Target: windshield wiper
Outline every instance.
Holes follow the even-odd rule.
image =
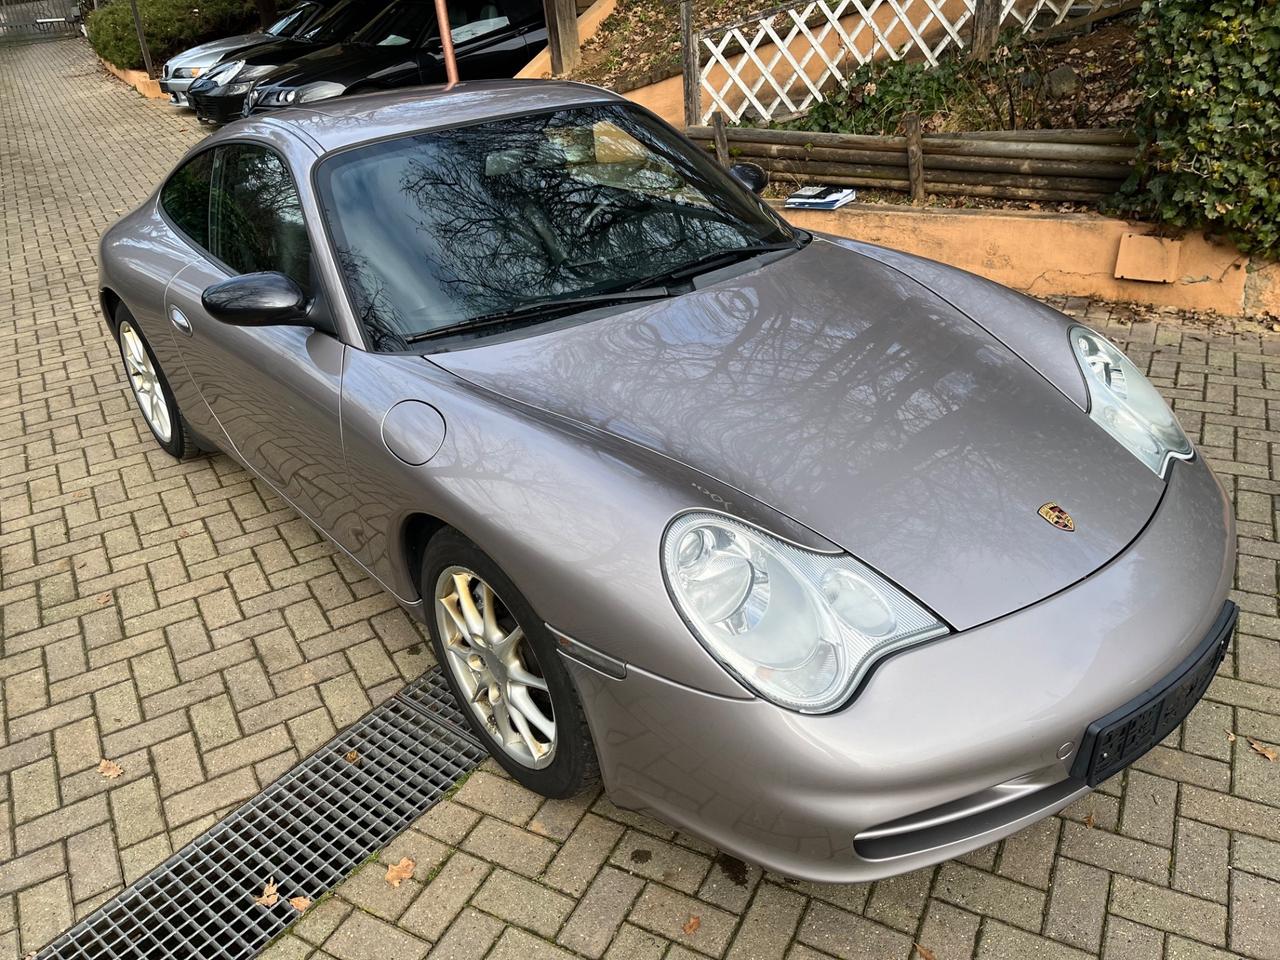
[[[540,322],[556,316],[611,304],[664,298],[671,295],[670,290],[660,286],[649,286],[644,289],[629,289],[597,294],[531,301],[503,310],[481,315],[434,329],[402,337],[406,343],[415,343],[482,328]]]
[[[785,241],[777,243],[750,245],[712,251],[674,268],[636,281],[624,289],[631,289],[686,280],[698,274],[745,259],[773,252],[798,249],[802,243],[795,241]]]

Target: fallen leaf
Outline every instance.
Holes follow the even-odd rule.
[[[110,592],[104,592],[96,597],[96,601],[99,606],[105,606],[111,602],[111,596]]]
[[[682,928],[683,932],[687,935],[692,935],[701,927],[701,920],[699,915],[691,915]]]
[[[121,776],[124,772],[120,765],[114,761],[105,758],[100,761],[97,770],[102,776],[108,779],[113,780]]]
[[[304,896],[298,896],[289,899],[289,903],[294,909],[300,913],[304,912],[311,906],[311,900]]]
[[[361,759],[360,754],[355,750],[349,750],[344,756],[345,761],[353,765],[358,765]]]
[[[1280,758],[1280,754],[1277,750],[1266,745],[1262,742],[1252,737],[1248,737],[1247,739],[1251,749],[1271,762],[1275,762]]]
[[[1229,742],[1234,743],[1237,739],[1237,735],[1231,730],[1227,730],[1227,738]]]
[[[931,950],[915,942],[914,946],[921,960],[937,960],[936,954]]]
[[[254,900],[255,903],[266,907],[273,907],[279,899],[277,890],[277,886],[273,879],[269,879],[265,884],[261,895]]]
[[[406,856],[396,864],[388,867],[385,879],[392,888],[398,888],[402,880],[410,878],[416,866],[416,862]]]
[[[1083,823],[1088,829],[1092,829],[1095,825],[1095,820],[1094,816],[1091,812],[1085,816]]]

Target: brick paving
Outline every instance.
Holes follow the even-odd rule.
[[[0,366],[0,960],[26,955],[159,861],[431,662],[418,630],[391,601],[258,484],[221,455],[177,464],[156,449],[128,396],[94,299],[94,251],[100,229],[143,197],[200,132],[189,117],[139,97],[102,73],[79,40],[0,48],[0,327],[9,345]],[[1276,493],[1280,493],[1280,338],[1239,324],[1197,325],[1082,300],[1057,304],[1108,330],[1155,379],[1232,493],[1240,526],[1239,639],[1206,698],[1180,730],[1126,774],[1064,813],[963,859],[876,884],[826,887],[765,875],[597,795],[547,802],[510,783],[491,761],[268,949],[273,960],[300,958],[669,958],[1050,958],[1280,959],[1280,767],[1251,750],[1246,737],[1280,743],[1280,619],[1277,615]],[[383,881],[385,863],[415,859],[415,875],[394,890]],[[95,769],[105,755],[125,770],[111,781]]]

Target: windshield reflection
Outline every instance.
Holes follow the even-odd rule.
[[[408,339],[432,330],[539,301],[613,291],[720,251],[783,242],[793,235],[762,203],[733,184],[708,158],[644,114],[623,105],[603,105],[505,119],[479,125],[406,137],[338,154],[320,166],[321,197],[354,308],[378,350],[406,349]]]

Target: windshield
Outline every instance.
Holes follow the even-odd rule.
[[[342,152],[320,164],[318,180],[322,204],[353,305],[377,349],[396,350],[430,331],[557,298],[582,297],[622,290],[722,252],[747,255],[759,248],[795,241],[795,234],[759,200],[739,187],[706,155],[649,115],[624,104],[577,108],[404,137]]]
[[[367,0],[345,0],[320,17],[311,28],[299,35],[301,39],[314,43],[330,44],[346,40],[367,24],[382,8],[378,3]]]
[[[354,43],[376,46],[401,46],[411,44],[418,40],[429,25],[435,22],[435,7],[426,0],[396,0],[353,37]]]
[[[292,8],[266,29],[267,34],[278,37],[288,37],[297,32],[310,18],[318,10],[318,4],[310,3],[305,3]]]

